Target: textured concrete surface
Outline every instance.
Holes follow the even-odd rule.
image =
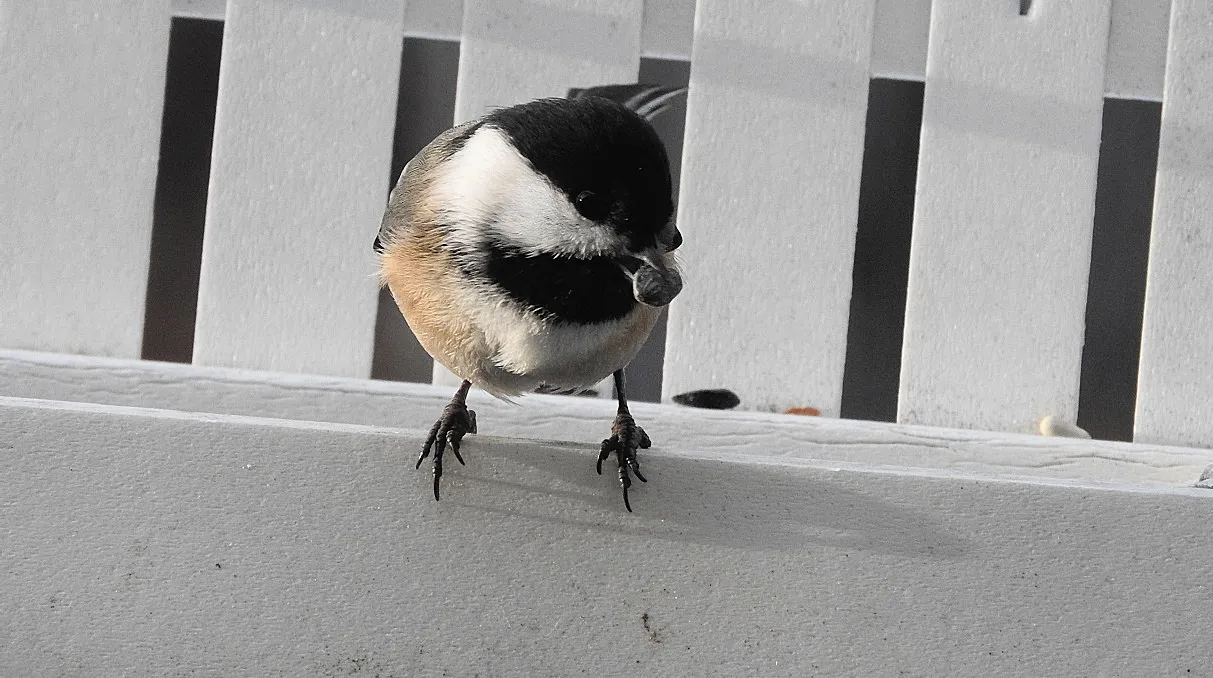
[[[951,472],[900,472],[755,458],[742,462],[654,451],[643,458],[650,482],[634,492],[635,515],[625,513],[612,480],[594,475],[592,447],[476,437],[465,445],[468,467],[452,466],[440,504],[429,496],[427,475],[410,464],[419,435],[410,431],[10,399],[0,400],[0,610],[0,675],[812,675],[1198,675],[1212,670],[1208,587],[1213,570],[1213,496],[1197,489],[1107,489],[965,477]]]

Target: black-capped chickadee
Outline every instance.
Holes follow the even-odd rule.
[[[465,405],[472,384],[503,398],[541,389],[575,391],[589,388],[613,373],[618,409],[609,437],[602,444],[596,470],[614,452],[625,505],[629,511],[630,472],[643,482],[636,453],[651,442],[629,413],[622,372],[645,341],[664,307],[679,293],[683,285],[671,252],[682,243],[675,224],[670,171],[665,148],[649,122],[679,90],[631,84],[570,91],[570,99],[543,99],[490,112],[479,119],[456,126],[436,138],[406,165],[390,197],[374,248],[380,253],[380,275],[420,344],[436,360],[464,381],[431,429],[416,466],[433,452],[433,491],[438,500],[443,454],[448,444],[461,465],[460,444],[464,436],[477,430],[475,413]]]

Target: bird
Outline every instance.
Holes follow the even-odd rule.
[[[463,381],[428,433],[415,467],[432,455],[433,495],[438,500],[446,448],[464,465],[460,449],[464,436],[477,433],[477,418],[465,401],[472,385],[507,401],[528,392],[578,392],[612,376],[618,408],[608,436],[601,443],[595,471],[614,454],[625,507],[631,513],[631,476],[645,483],[636,452],[651,447],[651,439],[629,413],[624,370],[648,337],[661,312],[681,291],[683,283],[674,251],[683,243],[677,228],[668,153],[650,121],[687,89],[638,84],[569,89],[568,96],[543,98],[491,111],[440,134],[405,165],[391,193],[373,246],[379,257],[379,276],[420,344],[433,358]]]

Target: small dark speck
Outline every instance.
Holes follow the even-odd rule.
[[[641,615],[641,620],[644,630],[648,633],[650,642],[661,643],[662,641],[659,636],[659,632],[651,627],[649,614],[646,612]]]
[[[221,567],[222,567],[220,563],[215,563],[215,568],[217,569],[221,569]]]
[[[735,393],[728,389],[705,389],[687,392],[673,396],[672,400],[678,404],[691,407],[722,410],[736,408],[740,403],[740,399]]]

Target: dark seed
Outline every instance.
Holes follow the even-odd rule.
[[[654,307],[662,307],[668,305],[679,293],[683,286],[681,277],[677,270],[672,268],[660,270],[646,264],[638,269],[633,276],[633,290],[635,298],[642,303]]]
[[[673,401],[678,404],[691,407],[722,410],[737,407],[740,403],[739,397],[729,389],[705,389],[687,392],[673,396]]]

